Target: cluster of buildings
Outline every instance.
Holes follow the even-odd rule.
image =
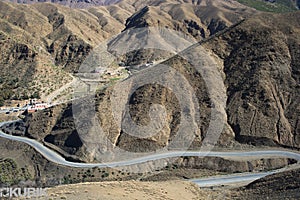
[[[31,101],[30,99],[30,103],[27,107],[27,111],[28,113],[32,113],[37,111],[39,110],[43,110],[51,106],[47,103],[42,102],[38,102],[36,99],[32,99]]]
[[[51,107],[51,104],[46,103],[42,102],[37,101],[39,100],[33,99],[32,100],[23,102],[14,102],[9,105],[11,106],[6,106],[0,107],[0,113],[4,113],[8,114],[16,112],[25,111],[26,111],[29,113],[33,113],[39,110],[43,110],[47,108]],[[24,106],[20,105],[23,104]]]
[[[101,74],[105,76],[105,75],[108,76],[118,76],[122,75],[122,70],[124,70],[127,68],[123,67],[119,67],[118,69],[108,68],[98,67],[92,72],[94,73]]]

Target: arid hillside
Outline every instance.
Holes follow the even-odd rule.
[[[226,76],[224,81],[227,87],[227,110],[228,122],[235,134],[236,140],[255,144],[271,144],[274,142],[286,146],[299,148],[300,145],[299,140],[300,129],[299,118],[299,103],[300,99],[299,92],[299,80],[300,36],[299,12],[277,15],[268,14],[258,15],[244,22],[239,26],[218,37],[214,38],[204,45],[211,49],[216,55],[223,60],[224,67],[223,69]]]
[[[200,40],[213,34],[233,24],[246,17],[255,11],[236,2],[232,1],[225,2],[221,1],[196,2],[192,1],[185,2],[172,0],[166,1],[138,1],[130,0],[108,6],[90,7],[86,9],[73,9],[56,4],[40,3],[27,5],[10,3],[0,1],[0,36],[1,64],[0,81],[1,101],[12,99],[26,99],[33,97],[45,96],[71,80],[67,73],[75,73],[83,61],[96,45],[124,30],[144,26],[160,26],[180,31]]]

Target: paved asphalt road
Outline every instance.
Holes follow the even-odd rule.
[[[270,171],[268,172],[248,173],[241,173],[228,175],[216,176],[206,178],[196,179],[190,179],[189,181],[196,183],[198,186],[203,187],[209,187],[216,186],[233,184],[242,183],[249,183],[261,178],[265,177],[265,176],[273,174],[278,173],[278,171]]]
[[[144,163],[150,161],[162,159],[175,157],[190,156],[196,156],[201,157],[210,156],[214,157],[231,158],[239,159],[244,158],[260,158],[279,157],[283,157],[292,158],[296,160],[300,161],[300,154],[295,152],[274,150],[259,151],[237,152],[239,151],[231,152],[210,152],[188,151],[173,151],[154,154],[128,160],[121,161],[108,163],[79,163],[66,161],[62,156],[35,140],[24,137],[14,136],[6,134],[0,131],[0,137],[8,139],[25,143],[31,146],[44,156],[48,160],[54,163],[61,165],[78,168],[90,168],[97,167],[101,168],[108,167],[117,167],[128,166],[136,164]],[[217,185],[221,185],[229,183],[252,181],[261,178],[270,174],[276,173],[279,171],[270,171],[272,172],[258,173],[245,173],[213,177],[200,179],[190,180],[203,187]],[[9,122],[0,123],[0,127],[4,124]]]

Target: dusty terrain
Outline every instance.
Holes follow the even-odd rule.
[[[221,199],[225,200],[238,199],[246,200],[259,199],[289,199],[294,200],[299,199],[300,195],[299,177],[299,169],[296,169],[274,175],[268,176],[262,179],[256,181],[244,187],[238,189],[235,187],[198,188],[195,184],[189,182],[183,181],[144,182],[134,181],[113,182],[91,183],[86,183],[70,185],[63,185],[48,189],[48,198],[55,199],[64,199],[77,200],[84,198],[94,200],[115,200],[119,199],[138,200],[147,199],[152,200],[161,199],[176,200],[180,199],[193,200],[216,200]],[[46,199],[42,197],[38,199]]]
[[[192,183],[181,181],[152,182],[126,181],[124,182],[115,182],[93,183],[87,183],[75,185],[61,186],[56,187],[48,189],[49,198],[54,199],[52,200],[58,199],[79,200],[83,198],[94,200],[117,200],[121,199],[128,200],[140,200],[144,199],[151,200],[176,200],[180,199],[185,200],[201,200],[224,199],[230,199],[226,198],[226,194],[221,190],[209,191],[211,190],[200,190],[197,186]]]

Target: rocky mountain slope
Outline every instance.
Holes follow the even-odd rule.
[[[228,122],[231,126],[235,134],[236,139],[241,142],[248,142],[256,144],[274,142],[291,147],[299,147],[299,102],[300,98],[299,93],[299,33],[299,22],[296,20],[299,16],[299,12],[295,13],[278,15],[258,15],[246,21],[239,26],[225,34],[214,39],[205,45],[210,46],[213,52],[224,60],[224,71],[226,75],[225,83],[227,86],[227,108]],[[274,22],[274,16],[278,19]]]
[[[54,4],[44,3],[28,5],[21,5],[0,1],[0,14],[1,64],[2,68],[0,76],[1,101],[9,99],[26,99],[33,97],[45,96],[72,79],[65,73],[72,73],[77,71],[79,66],[96,45],[108,38],[119,33],[123,30],[127,30],[133,27],[150,26],[157,25],[181,31],[199,40],[209,36],[229,26],[254,12],[253,10],[233,1],[210,1],[206,3],[202,1],[177,1],[173,0],[167,1],[141,1],[131,0],[104,7],[91,7],[85,10],[73,9]]]

